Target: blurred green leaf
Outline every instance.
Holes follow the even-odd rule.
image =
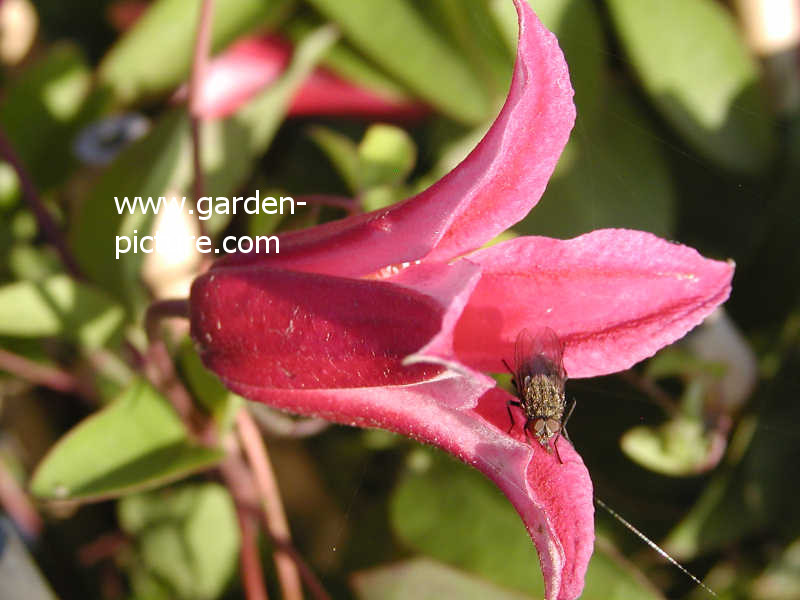
[[[758,399],[759,412],[741,420],[731,440],[726,460],[690,511],[665,541],[665,548],[684,559],[709,553],[756,533],[770,532],[788,541],[800,534],[800,515],[795,509],[795,498],[791,481],[787,479],[787,467],[800,463],[800,441],[795,423],[800,422],[800,404],[786,400],[793,398],[797,388],[796,381],[792,379],[798,368],[798,357],[795,353]]]
[[[509,47],[497,22],[494,18],[488,2],[484,0],[415,0],[418,8],[439,27],[445,36],[451,40],[451,44],[465,57],[477,80],[481,81],[487,93],[487,97],[493,102],[501,101],[505,98],[510,84],[516,41]],[[516,16],[513,5],[508,3]]]
[[[348,39],[370,58],[448,116],[466,123],[477,123],[488,116],[489,104],[481,83],[472,73],[467,63],[421,16],[408,0],[373,0],[367,3],[360,0],[310,0],[311,4],[341,27]]]
[[[30,281],[17,282],[0,287],[0,335],[16,337],[63,337],[74,341],[88,350],[96,349],[107,343],[120,332],[124,317],[124,309],[104,294],[65,275],[55,275],[38,282]]]
[[[225,488],[214,482],[196,485],[185,485],[175,489],[128,496],[118,502],[118,519],[124,531],[135,538],[143,563],[157,579],[168,583],[180,598],[191,600],[209,600],[219,597],[235,569],[240,540],[233,501]]]
[[[228,429],[232,424],[236,413],[244,400],[239,396],[225,388],[215,374],[205,368],[190,339],[186,337],[180,351],[180,363],[184,374],[194,395],[208,412],[212,415],[221,429]]]
[[[92,83],[90,69],[81,51],[71,44],[63,43],[52,46],[44,56],[21,72],[20,76],[5,88],[0,107],[0,125],[38,188],[46,189],[64,179],[74,163],[71,149],[72,139],[77,130],[91,118],[99,113],[103,103],[99,94],[90,99]]]
[[[170,584],[180,598],[201,600],[218,598],[236,568],[236,558],[239,548],[239,531],[232,499],[225,488],[215,482],[198,485],[184,485],[176,489],[127,496],[118,502],[117,511],[120,524],[125,532],[136,538],[142,561],[157,578]]]
[[[55,275],[61,271],[63,267],[57,255],[49,248],[42,248],[24,242],[13,245],[8,254],[8,266],[13,278],[17,280],[39,281]]]
[[[685,418],[675,418],[657,427],[643,425],[632,428],[624,434],[620,441],[622,450],[633,460],[646,468],[661,474],[676,476],[686,476],[696,474],[707,462],[706,460],[711,449],[711,444],[701,421]]]
[[[358,147],[358,156],[360,160],[360,171],[361,189],[367,189],[384,184],[398,184],[404,181],[413,168],[416,160],[416,147],[407,132],[398,127],[380,124],[370,126]]]
[[[310,137],[320,148],[331,162],[345,183],[352,194],[357,194],[361,187],[360,160],[358,146],[349,137],[330,128],[322,126],[315,126],[309,132]]]
[[[417,600],[483,600],[488,598],[499,600],[520,600],[531,599],[528,595],[508,590],[429,559],[419,558],[355,573],[352,577],[352,585],[359,600],[406,600],[410,598]]]
[[[106,55],[99,69],[100,81],[112,88],[117,98],[124,103],[131,103],[145,97],[166,92],[188,78],[201,3],[196,0],[158,0],[150,5],[146,12]],[[229,0],[214,4],[212,36],[212,51],[219,50],[244,33],[273,23],[289,10],[293,0]]]
[[[352,82],[361,87],[369,89],[380,96],[390,100],[411,100],[413,96],[408,89],[376,66],[344,40],[339,40],[326,53],[321,62],[322,65],[344,79]],[[293,16],[291,21],[287,25],[287,32],[293,41],[298,42],[320,24],[321,20],[302,13]]]
[[[64,436],[47,454],[36,470],[31,485],[31,492],[39,498],[55,500],[98,500],[121,495],[146,488],[151,488],[213,466],[223,458],[224,452],[215,449],[198,446],[190,441],[187,431],[167,400],[141,379],[107,407],[84,420]]]
[[[752,597],[762,600],[793,600],[800,597],[800,540],[794,540],[781,554],[771,562],[763,573],[753,582],[751,590]]]
[[[600,111],[606,116],[586,123],[575,130],[561,157],[554,174],[540,202],[525,220],[514,227],[521,233],[547,235],[560,238],[573,237],[592,230],[607,227],[622,227],[649,231],[669,238],[674,229],[676,196],[670,172],[658,143],[641,132],[649,126],[639,107],[622,90],[609,89]]]
[[[391,505],[391,517],[394,529],[406,543],[430,556],[471,572],[498,584],[523,591],[537,597],[543,597],[544,589],[535,548],[518,515],[509,502],[492,484],[476,471],[447,459],[440,453],[421,449],[414,452],[412,464],[417,467],[405,473],[395,491]],[[641,574],[596,548],[590,563],[583,600],[620,600],[662,598],[645,581]]]
[[[706,158],[724,167],[750,173],[759,173],[769,164],[774,147],[773,123],[759,79],[758,67],[750,55],[734,20],[726,7],[712,0],[638,0],[606,0],[616,30],[634,69],[655,106],[693,147]]]

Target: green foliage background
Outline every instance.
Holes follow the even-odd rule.
[[[738,268],[726,316],[756,374],[755,386],[734,401],[720,389],[747,365],[731,360],[701,356],[691,344],[669,349],[627,374],[568,383],[568,394],[579,400],[569,431],[592,476],[598,496],[663,545],[724,598],[790,599],[800,597],[798,488],[800,332],[800,104],[776,106],[783,90],[800,80],[800,68],[775,72],[776,57],[760,62],[749,49],[730,3],[708,0],[529,0],[532,7],[557,35],[570,66],[579,114],[575,130],[541,203],[513,232],[566,238],[605,226],[642,229],[694,246],[705,256],[735,260]],[[41,30],[26,60],[1,71],[0,122],[87,278],[72,278],[42,234],[9,164],[0,161],[0,346],[6,352],[72,373],[83,385],[63,393],[29,383],[14,370],[0,371],[0,462],[35,499],[46,524],[44,534],[28,546],[50,587],[62,598],[243,598],[236,566],[240,540],[231,496],[214,472],[224,452],[195,445],[163,396],[143,380],[131,350],[146,347],[142,316],[149,300],[140,254],[116,258],[103,233],[140,234],[153,226],[145,215],[120,217],[109,200],[115,195],[162,195],[167,189],[190,194],[192,181],[190,131],[185,109],[168,101],[174,89],[188,78],[199,0],[157,0],[130,30],[118,34],[109,23],[110,0],[73,3],[40,0],[34,4]],[[215,3],[212,49],[217,53],[245,33],[278,30],[299,45],[285,76],[226,119],[209,124],[202,159],[211,196],[258,189],[290,194],[324,193],[356,197],[366,211],[397,201],[441,177],[467,154],[496,114],[507,91],[515,48],[516,17],[510,0],[228,0]],[[476,472],[430,449],[382,432],[330,427],[311,437],[291,438],[292,422],[268,412],[269,444],[298,549],[334,598],[537,598],[543,593],[535,550],[508,501]],[[699,598],[705,594],[607,515],[597,513],[598,538],[584,599]],[[288,103],[308,73],[318,65],[390,98],[423,101],[431,110],[425,119],[395,123],[317,117],[287,118]],[[139,112],[151,121],[150,131],[104,167],[84,165],[73,153],[74,139],[89,123],[119,112]],[[204,369],[186,338],[172,340],[182,378],[224,437],[241,402]],[[207,222],[210,235],[270,233],[342,216],[334,207],[282,220],[244,215]],[[109,531],[123,541],[115,551],[90,565],[77,558],[86,545]],[[268,541],[261,540],[270,594],[278,598]],[[723,456],[707,463],[713,436],[727,444]]]

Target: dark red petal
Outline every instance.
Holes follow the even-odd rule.
[[[354,426],[383,428],[441,448],[484,473],[504,492],[519,513],[537,548],[545,582],[547,600],[575,600],[582,591],[586,569],[593,549],[594,535],[592,487],[588,472],[579,456],[564,438],[559,441],[560,464],[541,447],[531,447],[519,434],[515,437],[507,434],[508,422],[506,403],[511,395],[495,388],[483,395],[475,410],[456,410],[446,407],[452,396],[471,396],[476,390],[464,377],[450,377],[412,385],[369,388],[316,390],[280,390],[251,387],[234,382],[226,382],[236,393],[294,413],[319,417]]]
[[[540,237],[518,238],[471,254],[469,259],[483,266],[483,275],[456,329],[456,351],[462,361],[476,369],[498,372],[505,370],[500,360],[513,358],[513,342],[521,329],[548,326],[565,342],[564,363],[569,377],[590,377],[624,370],[678,339],[699,323],[729,296],[734,268],[732,264],[704,258],[692,248],[668,242],[649,233],[626,230],[600,230],[566,241]]]
[[[411,269],[393,282],[351,279],[259,267],[217,269],[194,280],[190,302],[192,333],[206,365],[227,381],[258,387],[288,389],[302,388],[357,387],[407,384],[434,378],[443,371],[442,365],[458,367],[452,347],[452,330],[479,277],[479,267],[466,261],[455,265],[421,265]],[[413,364],[402,363],[407,356],[418,353],[432,344],[440,351],[427,362],[423,356]],[[486,377],[462,367],[462,371],[478,382]],[[450,405],[457,405],[462,399],[453,398]]]
[[[224,264],[267,264],[282,268],[348,276],[360,276],[375,272],[385,266],[425,258],[445,260],[478,247],[524,217],[539,200],[573,125],[575,113],[567,68],[555,38],[538,20],[524,0],[515,0],[520,19],[520,39],[511,90],[500,115],[482,141],[458,167],[426,191],[395,206],[281,237],[281,253],[272,255],[236,254],[223,260]]]

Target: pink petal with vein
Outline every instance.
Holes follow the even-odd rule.
[[[484,473],[504,492],[519,513],[537,548],[545,581],[547,600],[575,600],[583,589],[584,577],[593,546],[594,533],[592,487],[588,472],[579,456],[565,439],[559,440],[559,451],[564,464],[559,465],[554,456],[539,447],[531,447],[517,430],[507,435],[508,417],[505,406],[510,394],[494,388],[483,394],[475,410],[455,410],[445,407],[453,396],[472,396],[477,389],[466,378],[455,376],[412,385],[371,388],[313,390],[278,390],[253,387],[225,380],[228,386],[241,395],[295,413],[319,417],[354,426],[383,428],[441,448]]]
[[[192,336],[198,344],[204,364],[228,382],[236,382],[255,387],[290,389],[342,387],[367,387],[413,383],[437,377],[445,366],[458,364],[452,349],[453,328],[480,275],[478,267],[466,260],[457,264],[420,265],[392,281],[357,280],[259,267],[216,269],[196,279],[192,287],[191,304]],[[438,353],[426,362],[423,357],[414,364],[404,365],[403,359],[432,344]],[[476,381],[490,381],[487,377],[462,367],[461,371]],[[448,400],[451,406],[462,405],[470,399],[455,397]]]
[[[649,233],[618,229],[597,231],[566,241],[540,237],[519,238],[473,253],[468,259],[482,265],[484,273],[456,329],[455,343],[457,353],[464,363],[481,370],[499,372],[505,370],[499,359],[513,357],[513,343],[520,329],[548,326],[565,342],[564,364],[570,377],[590,377],[624,370],[678,339],[699,323],[729,296],[734,268],[732,264],[704,258],[692,248],[668,242]]]
[[[428,258],[445,260],[476,248],[523,218],[539,200],[572,128],[575,114],[567,67],[556,39],[538,20],[524,0],[515,0],[520,19],[520,37],[514,74],[508,98],[497,119],[481,142],[459,166],[423,193],[391,207],[281,237],[281,253],[267,255],[239,254],[224,258],[224,264],[269,264],[277,267],[347,276],[360,276],[375,272],[388,265]]]

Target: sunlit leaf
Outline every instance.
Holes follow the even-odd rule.
[[[146,96],[163,93],[188,78],[201,3],[194,0],[159,0],[151,5],[147,11],[105,57],[100,67],[100,80],[112,88],[119,99],[124,102],[132,102]],[[212,38],[212,50],[218,50],[240,35],[257,27],[272,23],[288,10],[292,0],[238,0],[214,3]]]
[[[55,500],[98,500],[160,485],[214,465],[223,457],[222,451],[196,445],[190,441],[186,429],[167,400],[143,381],[138,381],[106,408],[84,420],[64,436],[49,452],[37,468],[31,484],[31,491],[40,498]]]
[[[134,536],[144,565],[159,580],[168,584],[180,598],[191,600],[208,600],[218,597],[235,570],[239,541],[238,529],[233,502],[226,489],[214,482],[196,485],[186,485],[174,490],[159,491],[125,497],[118,503],[118,515],[121,526],[129,535]]]
[[[421,558],[379,567],[355,573],[352,578],[352,584],[357,596],[361,600],[405,600],[412,597],[418,600],[482,600],[488,598],[499,600],[528,600],[533,597],[506,589],[432,560]]]
[[[124,319],[124,309],[102,293],[65,275],[54,275],[39,281],[22,281],[0,287],[0,335],[15,337],[35,338],[42,337],[61,337],[72,340],[88,350],[95,349],[105,344],[119,333]]]
[[[91,72],[85,58],[79,49],[72,45],[64,43],[53,46],[43,57],[22,72],[19,78],[5,88],[0,106],[0,125],[26,168],[30,173],[39,188],[47,188],[61,181],[74,163],[71,147],[73,137],[81,125],[94,115],[99,113],[102,105],[100,94],[91,103]]]
[[[641,0],[634,2],[627,0],[606,0],[613,23],[632,66],[655,106],[682,136],[703,156],[727,168],[750,172],[760,172],[770,161],[774,141],[771,120],[755,61],[749,54],[733,17],[725,6],[712,0]]]
[[[481,85],[460,55],[451,48],[421,16],[408,0],[373,0],[369,2],[358,0],[309,0],[312,5],[339,25],[351,43],[427,101],[452,118],[468,123],[476,123],[487,117],[489,106]]]

